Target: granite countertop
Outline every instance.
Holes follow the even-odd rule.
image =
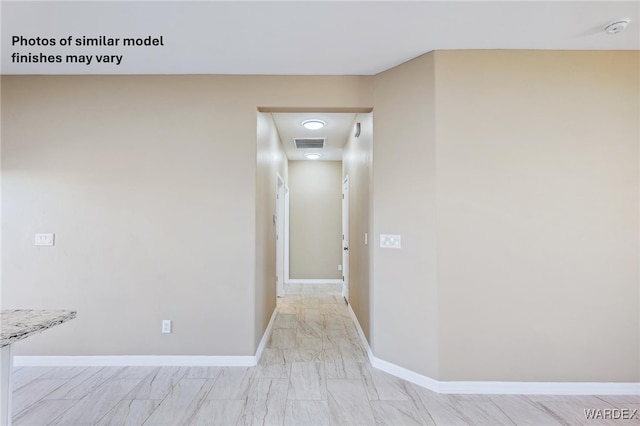
[[[76,311],[60,310],[2,310],[0,313],[0,347],[7,346],[32,335],[39,333],[45,330],[73,319],[76,317]]]

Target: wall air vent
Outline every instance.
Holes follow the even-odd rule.
[[[325,138],[294,138],[293,140],[295,145],[297,149],[323,149],[325,144]]]

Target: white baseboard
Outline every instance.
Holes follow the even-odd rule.
[[[509,394],[532,395],[640,395],[640,383],[573,382],[529,382],[465,381],[439,381],[420,374],[384,360],[375,357],[363,332],[356,316],[350,305],[348,305],[349,311],[355,324],[372,366],[382,371],[435,392],[449,394]]]
[[[440,384],[440,393],[455,394],[513,394],[536,395],[640,395],[640,383],[617,383],[595,382],[486,382],[442,381]]]
[[[14,356],[14,366],[18,367],[29,366],[43,366],[47,367],[52,366],[256,366],[256,356],[203,356],[179,355],[175,356],[171,355],[130,356]]]
[[[175,355],[109,356],[13,356],[13,363],[14,367],[27,367],[32,366],[47,367],[70,366],[81,366],[85,367],[94,366],[218,366],[239,367],[254,366],[258,363],[270,336],[277,313],[275,308],[254,356],[209,356]]]
[[[349,312],[356,327],[358,333],[365,348],[367,352],[367,355],[373,367],[373,359],[375,358],[366,337],[362,329],[355,313],[352,308],[351,303],[347,304]]]
[[[343,281],[340,279],[290,279],[286,281],[285,280],[285,284],[343,284]]]
[[[268,341],[277,315],[277,307],[273,312],[269,322],[266,328],[262,338],[257,348],[255,358],[256,364],[260,362],[260,359]]]

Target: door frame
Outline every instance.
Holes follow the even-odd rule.
[[[288,234],[287,230],[288,214],[286,202],[288,189],[283,179],[278,172],[276,178],[276,193],[275,230],[276,252],[276,297],[283,297],[285,293],[284,286],[285,282],[288,281],[288,251]]]
[[[341,206],[342,212],[342,271],[343,285],[342,294],[346,302],[349,303],[349,252],[350,248],[349,244],[349,193],[350,195],[349,186],[349,175],[345,175],[342,184],[341,193],[342,191],[342,202]]]

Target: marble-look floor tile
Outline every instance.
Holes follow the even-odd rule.
[[[285,328],[295,328],[298,326],[298,322],[297,315],[293,314],[281,313],[279,312],[276,317],[273,327],[274,329]]]
[[[259,365],[280,364],[284,364],[286,361],[283,352],[286,350],[274,348],[265,348],[259,361]]]
[[[292,286],[301,294],[277,299],[277,324],[257,367],[193,367],[180,368],[174,367],[54,367],[24,367],[14,370],[13,383],[15,402],[20,412],[14,412],[14,425],[38,426],[51,423],[69,425],[95,424],[106,425],[123,424],[170,425],[259,424],[315,425],[332,424],[466,424],[575,424],[620,425],[620,421],[603,419],[587,420],[583,409],[640,409],[640,396],[486,395],[450,395],[438,394],[388,375],[371,367],[347,305],[341,299],[339,285],[329,292],[326,285]],[[624,424],[640,425],[639,417]]]
[[[253,377],[256,378],[261,378],[265,379],[269,378],[273,379],[277,379],[281,378],[286,379],[289,377],[290,368],[290,364],[284,364],[286,363],[278,364],[275,363],[271,364],[260,364],[255,367]]]
[[[370,402],[376,422],[376,425],[383,425],[394,426],[401,425],[405,426],[416,425],[422,425],[424,424],[416,409],[411,401],[405,401],[395,400],[393,401],[372,401]]]
[[[245,406],[245,400],[211,400],[204,400],[200,406],[196,414],[190,419],[189,426],[213,426],[222,425],[226,426],[243,424],[240,422]]]
[[[377,392],[371,373],[370,365],[366,363],[358,363],[360,370],[360,374],[363,384],[366,393],[369,400],[378,400],[380,399]]]
[[[622,404],[640,404],[640,395],[607,395],[603,396],[599,395],[597,397],[602,400],[610,404],[615,407],[616,407]]]
[[[374,368],[367,364],[363,364],[370,372],[377,395],[379,400],[409,400],[403,381],[391,375]]]
[[[285,350],[283,352],[285,359],[288,364],[292,363],[305,362],[322,362],[330,357],[327,351],[323,348],[319,348],[296,348]]]
[[[300,322],[296,330],[296,337],[316,338],[321,339],[323,338],[323,332],[321,324],[316,324],[309,322]]]
[[[449,425],[467,425],[472,423],[466,417],[461,409],[446,395],[438,394],[411,384],[413,389],[417,394],[422,405],[424,406],[436,425],[442,424]]]
[[[355,361],[345,360],[341,358],[336,359],[329,359],[325,361],[325,371],[327,379],[357,379],[361,378],[361,368],[364,364]]]
[[[319,362],[292,363],[289,383],[289,388],[288,399],[321,400],[326,399],[327,395],[325,374],[324,371],[324,363]]]
[[[339,316],[334,313],[328,313],[324,311],[322,313],[322,325],[323,329],[345,329],[345,324],[343,318]]]
[[[255,369],[246,367],[225,367],[219,374],[206,398],[209,399],[223,399],[246,400],[249,390],[250,382],[254,375]]]
[[[122,400],[110,411],[96,423],[96,426],[137,426],[142,425],[145,421],[160,404],[161,400]]]
[[[13,392],[12,397],[12,409],[14,413],[18,414],[29,407],[30,405],[34,404],[65,384],[67,380],[63,379],[35,379],[29,386],[25,386]]]
[[[314,349],[323,349],[324,347],[323,340],[322,336],[310,336],[302,334],[298,328],[298,334],[296,335],[295,348]]]
[[[500,407],[500,408],[512,421],[518,425],[538,425],[542,424],[549,425],[556,425],[561,424],[557,419],[546,412],[542,407],[520,395],[492,395],[491,400]]]
[[[328,401],[300,400],[288,400],[287,402],[284,423],[285,426],[330,426],[330,421]]]
[[[273,329],[269,342],[267,345],[268,348],[282,349],[286,349],[295,347],[296,331],[298,329]]]
[[[515,423],[510,420],[492,401],[461,401],[456,404],[462,411],[465,417],[470,420],[471,424],[476,425],[498,426],[499,425],[514,425]]]
[[[14,426],[24,426],[47,425],[53,419],[60,416],[78,402],[77,400],[41,400],[22,412],[16,415],[14,413],[12,424]]]
[[[288,379],[253,379],[251,384],[249,393],[242,417],[243,424],[252,425],[282,425],[284,421],[285,412],[287,397],[288,383]]]
[[[122,369],[118,367],[105,367],[96,369],[91,368],[70,380],[60,387],[45,397],[45,399],[80,399],[93,391],[108,380],[116,375]]]
[[[574,403],[554,401],[543,401],[541,402],[535,403],[540,406],[550,415],[557,419],[560,424],[577,425],[613,425],[617,422],[613,420],[597,419],[587,420],[584,409],[586,408],[580,405],[576,406]]]
[[[116,379],[143,379],[150,375],[154,374],[158,371],[160,367],[144,366],[128,366],[130,367],[125,367],[116,374],[113,378]]]
[[[410,383],[406,383],[405,386],[409,400],[412,403],[421,419],[422,423],[426,425],[435,425],[435,422],[427,409],[422,401],[418,390],[424,390],[417,385]]]
[[[213,379],[217,378],[221,371],[223,367],[211,366],[204,366],[200,367],[189,367],[186,373],[183,378],[190,379]]]
[[[184,425],[188,424],[197,417],[197,414],[204,401],[204,399],[213,384],[213,380],[207,379],[182,379],[172,390],[168,395],[153,412],[149,418],[145,421],[144,425],[150,426],[169,425]]]
[[[72,425],[76,426],[85,425],[91,425],[95,423],[100,419],[122,400],[124,396],[132,390],[140,381],[140,379],[110,379],[74,405],[61,416],[57,418],[50,424],[61,425]]]
[[[187,367],[162,367],[153,374],[151,374],[141,381],[124,399],[154,400],[161,400],[165,398],[171,390],[183,377],[187,371]]]
[[[41,376],[39,377],[42,379],[71,379],[77,376],[87,370],[87,367],[54,367]]]
[[[328,402],[330,415],[330,421],[332,425],[375,425],[375,419],[361,380],[351,379],[332,379],[327,381]]]
[[[30,383],[34,380],[40,377],[52,369],[49,367],[24,367],[19,370],[14,370],[12,377],[13,385],[13,390],[15,391],[26,385]]]

